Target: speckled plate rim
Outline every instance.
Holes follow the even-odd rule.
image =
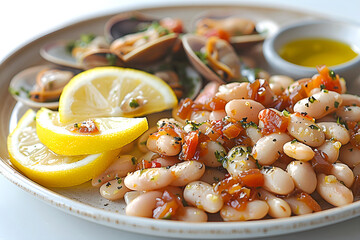
[[[167,221],[126,216],[94,207],[66,197],[48,189],[30,180],[9,164],[8,154],[2,153],[0,163],[0,173],[16,185],[41,200],[55,207],[68,213],[90,221],[122,230],[134,232],[142,234],[158,236],[184,238],[205,238],[209,239],[226,238],[246,238],[278,235],[311,229],[347,220],[356,216],[360,215],[360,201],[348,205],[327,210],[312,214],[282,219],[274,219],[257,221],[239,222],[220,222],[194,223]],[[22,50],[33,47],[34,43],[40,39],[47,38],[45,35],[21,47],[2,62],[0,66],[0,72],[5,71],[4,69],[7,63],[21,55]],[[16,104],[6,89],[2,88],[0,95],[6,94],[6,98],[2,105],[6,104],[12,108]],[[94,21],[98,18],[109,17],[116,12],[110,14],[75,22],[64,27],[70,27],[77,24],[83,24],[89,21]],[[6,140],[8,133],[8,125],[4,123],[0,130],[1,138]],[[122,9],[118,12],[133,10],[156,10],[152,7],[144,8],[138,9]],[[237,7],[250,8],[265,8],[254,5],[236,5]],[[284,10],[297,12],[299,11],[277,8],[267,8],[276,11]],[[173,8],[177,6],[165,6],[159,8],[165,11],[167,7]],[[4,114],[5,108],[1,107],[0,114]],[[178,7],[194,7],[182,5]],[[230,7],[223,4],[219,6]]]

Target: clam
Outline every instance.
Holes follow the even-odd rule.
[[[109,45],[103,36],[96,36],[92,39],[87,35],[82,35],[80,39],[75,41],[64,40],[60,40],[48,43],[43,46],[40,50],[40,54],[42,57],[50,62],[63,66],[85,70],[93,67],[100,66],[107,66],[111,65],[120,66],[124,66],[123,61],[118,57],[111,53],[109,49]]]
[[[166,82],[174,91],[178,99],[184,98],[188,98],[193,99],[198,95],[201,89],[202,85],[202,79],[198,72],[187,62],[183,61],[176,61],[172,60],[171,62],[167,63],[158,64],[157,66],[153,66],[145,70],[152,73]]]
[[[126,66],[133,67],[142,67],[145,65],[151,65],[164,59],[171,53],[178,40],[178,33],[182,32],[182,23],[180,20],[168,18],[160,19],[151,18],[135,11],[131,13],[120,14],[109,19],[105,26],[105,35],[110,42],[111,40],[110,51],[119,56],[124,62]]]
[[[72,78],[74,76],[80,72],[79,70],[49,65],[41,65],[37,66],[31,67],[20,72],[13,77],[10,83],[9,90],[13,97],[17,100],[28,106],[36,108],[44,107],[54,109],[58,107],[58,100],[64,87]]]
[[[196,20],[195,25],[195,30],[196,34],[204,36],[218,36],[230,42],[236,50],[242,50],[253,46],[264,41],[266,37],[275,32],[278,28],[277,24],[269,20],[264,19],[256,21],[252,19],[253,17],[249,18],[240,13],[220,12],[209,12],[204,14]]]
[[[184,48],[188,57],[188,58],[197,71],[206,79],[210,81],[215,81],[222,83],[235,80],[239,80],[241,77],[240,71],[241,65],[238,57],[234,49],[227,41],[220,39],[216,37],[212,37],[208,38],[201,36],[189,34],[185,34],[182,38]]]

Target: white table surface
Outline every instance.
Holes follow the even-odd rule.
[[[43,202],[19,188],[0,174],[0,240],[35,239],[39,240],[44,239],[75,239],[79,240],[118,239],[140,239],[147,240],[160,238],[135,234],[121,231],[93,223],[65,213]],[[34,39],[44,34],[74,21],[84,19],[90,16],[96,16],[108,13],[114,13],[118,10],[131,9],[136,7],[166,5],[185,3],[190,4],[194,2],[189,0],[96,0],[63,0],[59,1],[39,0],[32,0],[8,1],[2,0],[0,10],[0,28],[1,32],[0,49],[0,62],[17,49]],[[257,0],[249,1],[235,0],[231,2],[253,5],[280,6],[329,15],[339,19],[360,23],[359,13],[360,9],[360,0],[303,0],[299,1],[279,0],[263,1]],[[334,239],[351,240],[360,239],[360,216],[348,221],[309,231],[267,238],[265,239],[278,239],[282,240],[289,239],[305,239],[330,240]],[[219,1],[205,0],[198,3],[222,3],[231,1]]]

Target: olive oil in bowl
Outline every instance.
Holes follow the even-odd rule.
[[[300,39],[288,42],[281,47],[279,51],[279,55],[285,60],[294,64],[307,67],[315,67],[319,65],[335,66],[346,62],[358,56],[359,53],[355,52],[348,44],[335,40],[324,38],[307,38],[305,39]]]

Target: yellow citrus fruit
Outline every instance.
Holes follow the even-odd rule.
[[[59,110],[60,122],[64,123],[92,117],[130,117],[141,116],[173,108],[177,105],[177,98],[173,91],[168,84],[159,78],[151,74],[138,70],[126,68],[114,67],[98,67],[83,72],[77,75],[67,84],[62,93],[59,102]]]
[[[66,155],[84,155],[100,153],[120,148],[133,141],[148,129],[148,123],[146,118],[127,118],[121,117],[91,118],[75,123],[61,124],[59,121],[59,116],[58,112],[43,108],[38,111],[36,118],[36,127],[38,137],[42,143],[57,154]]]
[[[120,149],[109,151],[104,153],[91,155],[69,156],[59,155],[53,152],[41,143],[36,133],[36,113],[30,109],[26,113],[21,119],[12,133],[8,136],[7,145],[11,162],[22,172],[29,178],[42,185],[48,187],[67,187],[81,184],[102,173],[120,153]]]

